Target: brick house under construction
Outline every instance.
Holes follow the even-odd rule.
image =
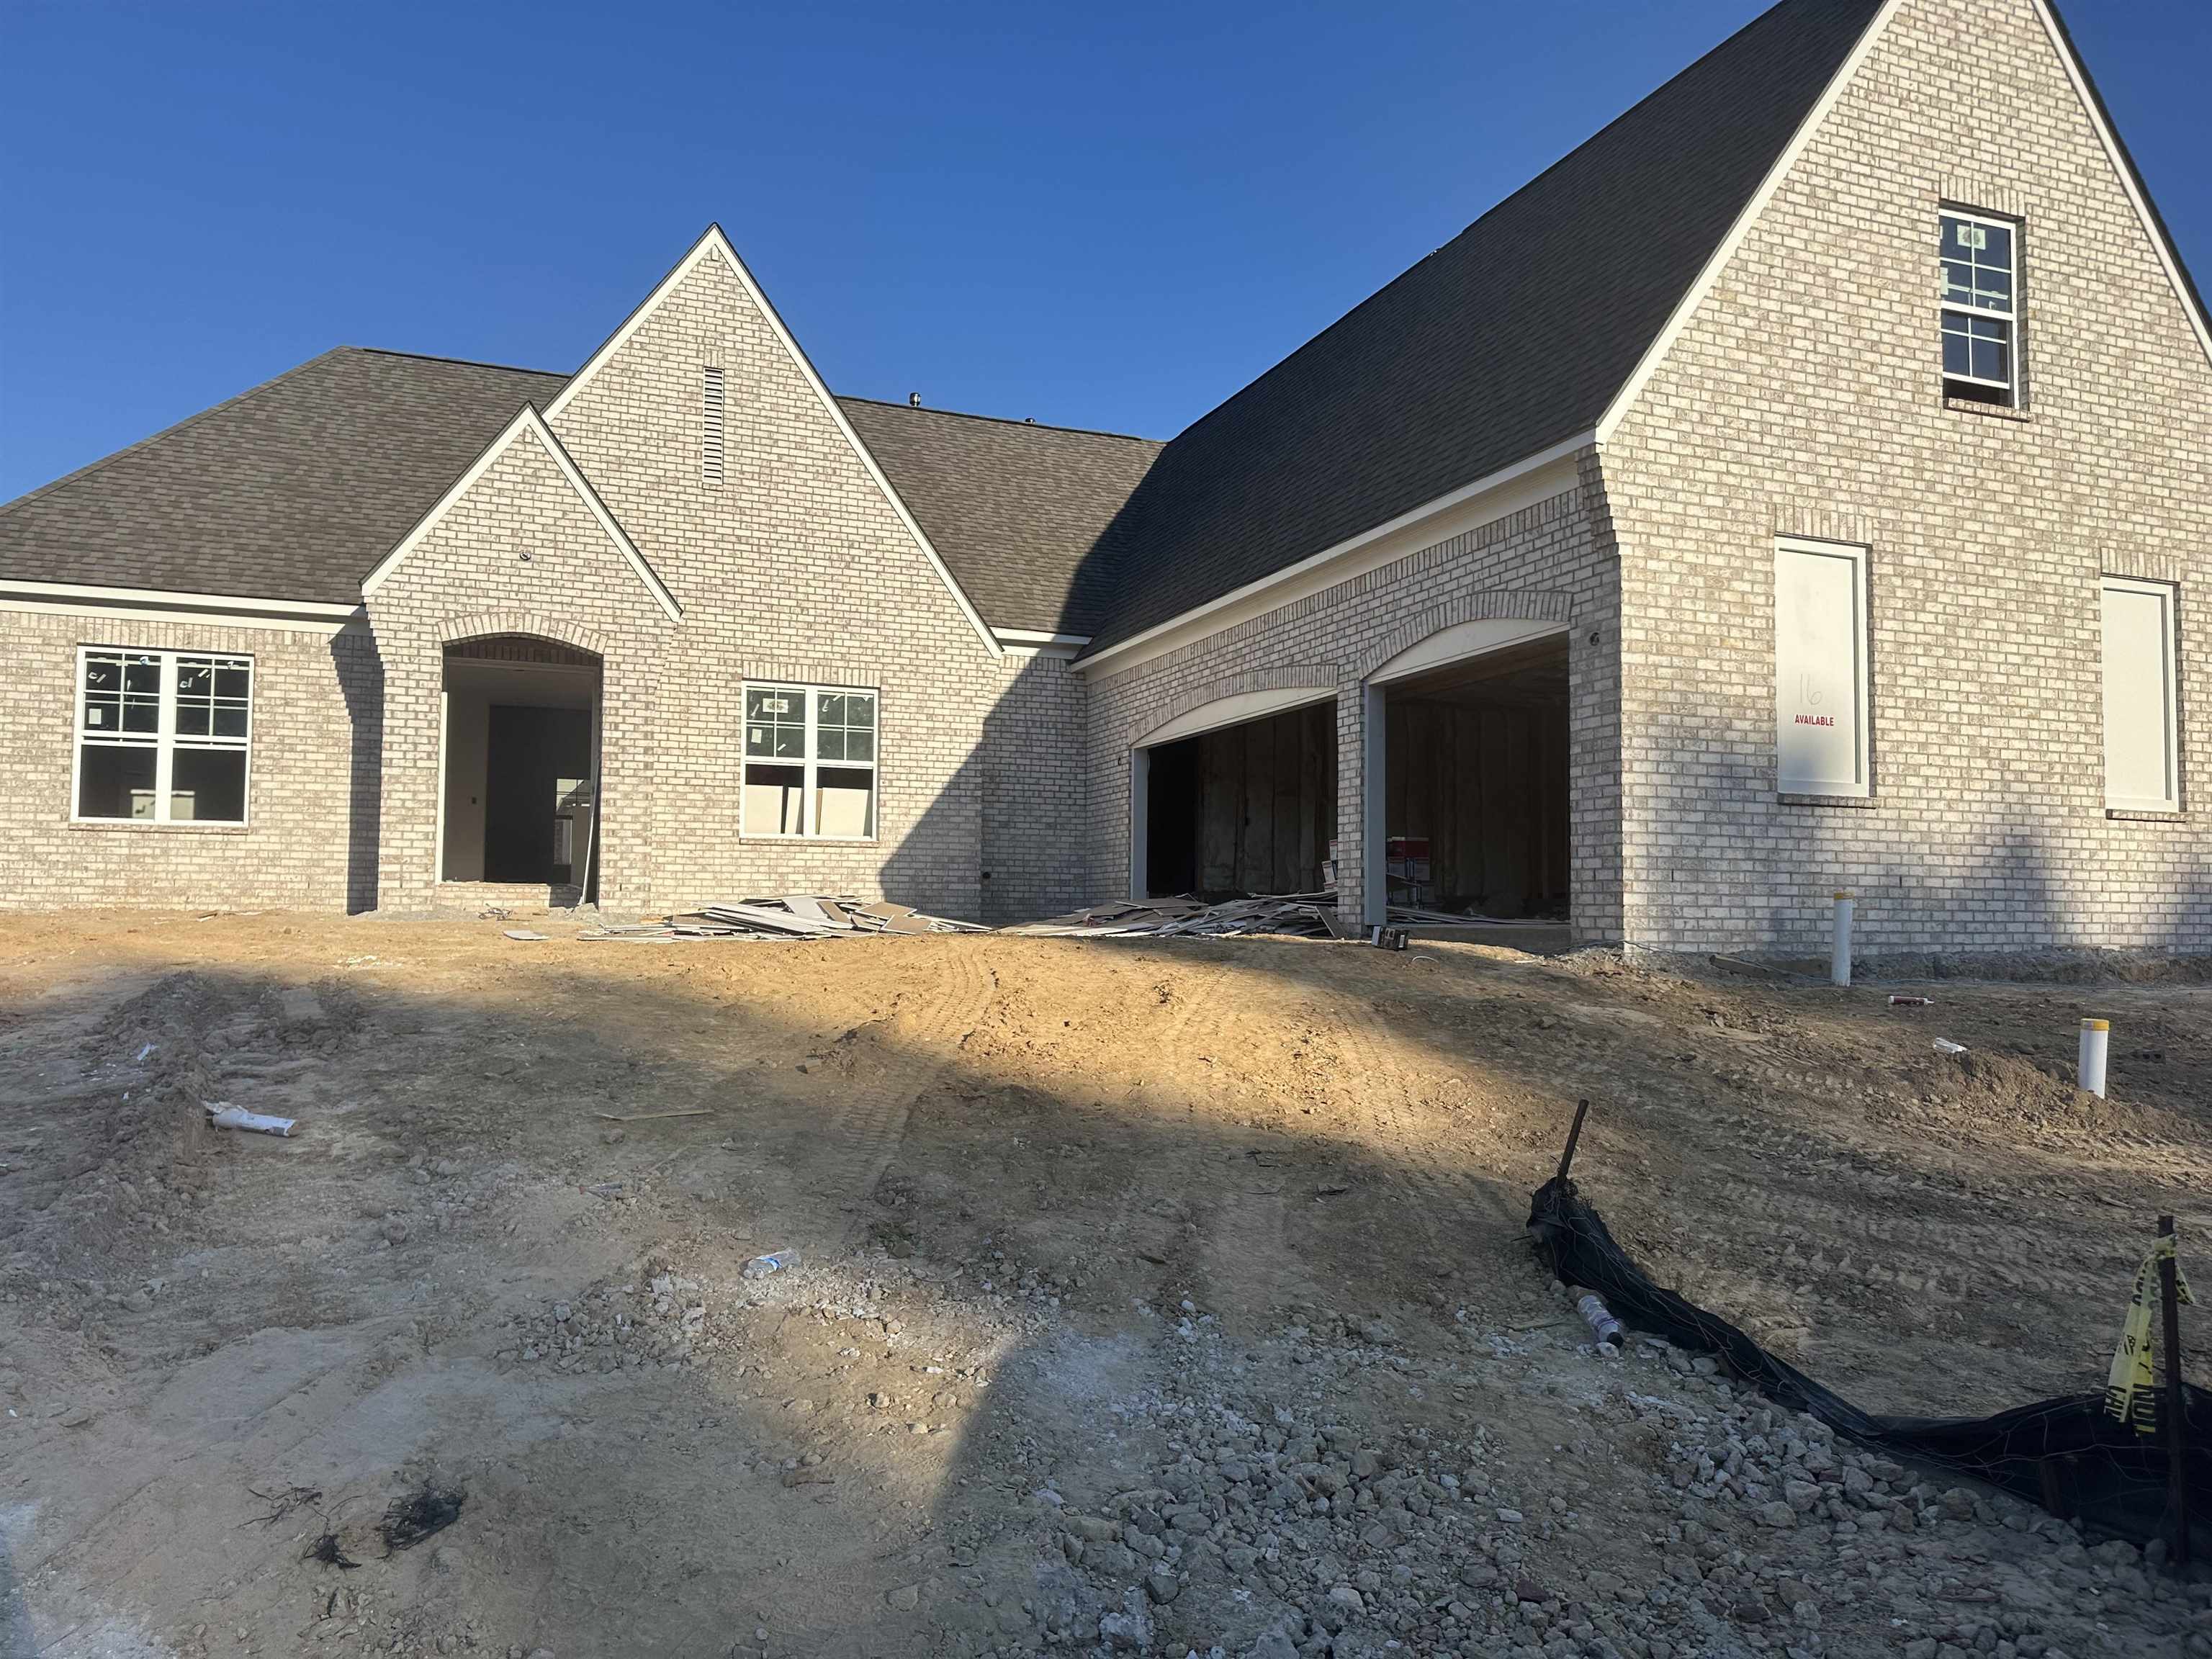
[[[658,908],[762,892],[847,891],[1002,921],[1129,892],[1310,890],[1330,854],[1348,921],[1380,905],[1388,837],[1425,840],[1430,903],[1501,916],[1568,915],[1577,937],[1683,949],[1793,949],[1820,936],[1832,887],[1857,889],[1867,948],[2212,947],[2211,836],[2195,792],[2212,781],[2212,684],[2194,590],[2212,553],[2212,337],[2203,306],[2049,0],[1785,0],[1167,444],[832,396],[720,231],[712,228],[579,371],[562,375],[343,348],[0,509],[0,627],[16,688],[0,712],[13,786],[0,800],[0,902],[387,907],[510,894]]]

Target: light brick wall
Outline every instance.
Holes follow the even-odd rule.
[[[655,903],[681,904],[787,891],[854,892],[970,919],[981,914],[982,744],[985,716],[1000,697],[1006,674],[732,272],[714,257],[700,259],[550,424],[682,606],[647,727],[655,811],[648,888]],[[741,684],[749,678],[847,684],[879,690],[878,838],[866,846],[740,836]],[[725,478],[709,484],[700,465],[702,369],[726,371]]]
[[[1000,693],[982,722],[981,920],[995,925],[1062,914],[1085,901],[1089,794],[1085,734],[1086,720],[1085,687],[1064,656],[1009,653],[1005,660]]]
[[[11,785],[0,799],[0,906],[112,904],[206,907],[257,903],[362,908],[374,903],[379,673],[374,650],[359,627],[333,635],[238,625],[0,612],[0,654],[9,664],[11,690],[0,715],[0,755]],[[77,649],[81,645],[247,653],[255,659],[247,826],[70,823]]]
[[[534,635],[589,651],[601,658],[600,896],[606,905],[628,907],[649,902],[654,886],[661,802],[655,726],[659,677],[678,630],[567,479],[535,433],[522,429],[368,601],[368,619],[384,666],[380,908],[421,908],[434,898],[440,720],[446,644],[499,633]]]
[[[1627,936],[1671,949],[1814,949],[1825,937],[1832,888],[1856,889],[1863,950],[2005,950],[2080,946],[2212,947],[2212,846],[2198,793],[2212,777],[2212,687],[2196,588],[2212,537],[2212,371],[2028,0],[1913,0],[1903,8],[1606,450],[1603,474],[1624,560],[1624,763]],[[1870,544],[1873,801],[1856,808],[1782,803],[1775,782],[1772,544],[1784,532]],[[2185,819],[2117,822],[2103,808],[2099,573],[2179,580]],[[1944,407],[1940,395],[1936,256],[1939,201],[2024,216],[2026,419]]]
[[[1581,939],[1614,939],[1620,930],[1617,711],[1618,578],[1594,471],[1584,462],[1580,483],[1563,494],[1267,613],[1188,643],[1137,667],[1091,680],[1088,715],[1091,897],[1103,900],[1127,893],[1130,830],[1129,763],[1134,742],[1158,726],[1218,697],[1282,686],[1336,687],[1340,909],[1349,920],[1362,914],[1363,681],[1396,653],[1443,629],[1480,617],[1533,617],[1569,624],[1571,845],[1574,929]]]

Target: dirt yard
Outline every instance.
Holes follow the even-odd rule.
[[[1522,1224],[1581,1096],[1594,1101],[1576,1176],[1646,1267],[1870,1408],[1965,1414],[2100,1385],[2154,1215],[2179,1213],[2185,1262],[2212,1285],[2212,988],[2186,983],[1933,984],[1934,1007],[1893,1011],[1884,994],[1420,943],[1406,953],[1294,940],[1082,941],[983,935],[668,945],[507,939],[500,921],[109,915],[10,919],[0,972],[0,1653],[34,1655],[969,1656],[988,1654],[1475,1655],[2212,1655],[2212,1592],[1999,1497],[1869,1458],[1649,1341],[1608,1360],[1530,1257]],[[2110,1104],[2069,1086],[2075,1020],[2113,1019]],[[289,1140],[207,1127],[208,1101],[298,1117]],[[748,1259],[789,1249],[799,1265],[748,1279]]]

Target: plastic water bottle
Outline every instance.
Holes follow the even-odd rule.
[[[799,1267],[801,1259],[799,1251],[785,1249],[757,1256],[749,1261],[741,1270],[742,1277],[748,1279],[763,1279],[780,1272],[793,1270]]]
[[[1598,1346],[1602,1352],[1617,1352],[1624,1332],[1620,1322],[1612,1315],[1601,1297],[1595,1293],[1584,1291],[1577,1300],[1577,1309],[1593,1332]]]

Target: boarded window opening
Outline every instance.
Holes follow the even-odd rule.
[[[2178,727],[2174,655],[2174,589],[2166,584],[2106,577],[2101,586],[2105,797],[2110,810],[2179,811]]]
[[[1867,549],[1840,544],[1785,541],[1777,546],[1775,572],[1775,650],[1778,789],[1783,793],[1863,798],[1870,793],[1867,607]]]

